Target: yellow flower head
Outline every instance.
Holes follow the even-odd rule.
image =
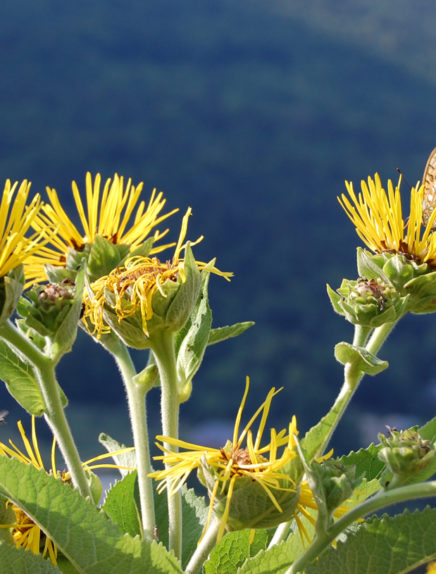
[[[271,389],[265,400],[250,419],[241,432],[240,430],[242,415],[249,388],[248,377],[245,390],[236,418],[232,440],[220,449],[197,445],[169,437],[159,436],[157,446],[164,454],[155,458],[165,462],[165,470],[154,472],[150,476],[160,481],[158,492],[167,489],[171,495],[181,488],[193,470],[200,469],[199,478],[207,485],[210,497],[209,522],[214,508],[220,507],[219,512],[221,519],[218,535],[218,540],[222,537],[227,527],[231,529],[246,528],[261,528],[274,517],[276,524],[289,520],[300,509],[298,476],[302,473],[297,471],[297,481],[291,478],[290,467],[297,462],[297,453],[295,447],[295,437],[298,433],[295,415],[287,428],[278,432],[272,427],[268,443],[261,445],[272,399],[280,390]],[[233,508],[235,496],[239,496],[244,488],[250,488],[254,485],[257,489],[257,496],[251,500],[251,505],[240,504],[245,509],[249,507],[250,518],[240,516],[240,508]],[[260,513],[257,506],[261,497],[265,508]],[[256,436],[253,436],[252,426],[259,420]],[[245,495],[251,496],[252,492],[247,490]],[[178,453],[179,447],[187,450]],[[306,487],[303,494],[307,498]]]
[[[113,179],[107,179],[102,190],[100,174],[95,175],[94,182],[89,171],[86,175],[86,200],[85,206],[76,183],[72,181],[72,191],[82,229],[78,229],[64,210],[55,189],[47,188],[50,203],[44,205],[41,212],[31,225],[38,231],[48,228],[56,228],[56,234],[51,242],[51,246],[41,249],[38,254],[29,260],[25,270],[27,279],[31,282],[45,281],[44,264],[50,264],[56,267],[65,267],[66,255],[71,248],[80,251],[88,244],[92,244],[98,235],[116,244],[128,245],[132,251],[142,244],[156,226],[175,213],[177,209],[160,216],[166,202],[161,192],[154,190],[147,205],[143,200],[138,204],[144,183],[133,186],[130,179],[125,183],[124,178],[115,174]],[[168,230],[154,232],[154,242],[165,236]],[[157,253],[169,246],[161,246],[152,249],[151,253]]]
[[[177,287],[179,277],[182,284],[186,282],[185,259],[180,256],[186,245],[185,240],[191,209],[189,208],[184,216],[179,237],[172,260],[163,262],[156,257],[147,257],[137,256],[127,259],[124,266],[115,268],[109,275],[102,277],[91,284],[91,288],[84,296],[85,308],[83,318],[86,324],[90,322],[93,326],[93,333],[98,337],[111,330],[104,319],[105,306],[109,305],[115,314],[119,322],[140,312],[143,333],[149,335],[148,324],[155,313],[152,302],[154,296],[158,291],[163,299],[170,300],[166,289],[170,286]],[[212,265],[196,261],[196,265],[200,270],[205,269],[222,276],[228,280],[232,273],[221,272]],[[196,244],[202,240],[200,236],[192,245]]]
[[[361,192],[356,196],[351,182],[345,182],[349,197],[343,194],[338,199],[344,210],[355,226],[359,236],[372,251],[379,253],[385,252],[402,253],[420,262],[425,262],[431,265],[436,265],[436,237],[433,231],[436,218],[436,209],[431,215],[426,225],[423,224],[423,201],[424,187],[419,185],[412,189],[410,195],[410,212],[407,219],[403,218],[400,189],[401,177],[395,189],[392,180],[388,180],[387,192],[382,186],[379,175],[375,173],[374,180],[369,176],[367,182],[361,181]]]
[[[25,180],[18,186],[18,182],[11,184],[11,180],[6,180],[0,205],[0,278],[25,261],[25,260],[44,245],[48,237],[48,229],[40,229],[30,237],[25,237],[41,207],[40,195],[36,195],[30,203],[26,205],[31,184]]]
[[[21,547],[36,554],[42,553],[43,558],[48,554],[53,564],[57,565],[57,547],[45,534],[35,522],[29,517],[15,504],[9,501],[7,505],[11,507],[15,515],[15,522],[10,524],[0,524],[0,528],[7,528],[12,530],[13,540],[17,548]],[[28,438],[20,420],[17,424],[24,446],[24,451],[9,440],[10,446],[0,442],[0,456],[6,456],[15,458],[26,464],[30,464],[39,470],[44,468],[36,433],[35,422],[36,417],[32,416],[31,431],[31,442]],[[103,468],[125,468],[111,463],[100,463],[101,460],[132,450],[131,447],[117,451],[101,455],[82,463],[83,469],[88,470]],[[55,454],[56,443],[53,441],[51,456],[52,469],[49,473],[65,482],[70,482],[70,473],[65,471],[59,472],[56,467]]]

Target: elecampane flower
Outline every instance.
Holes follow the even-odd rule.
[[[110,331],[110,327],[104,322],[104,309],[108,301],[108,294],[112,295],[114,302],[111,306],[120,321],[134,315],[140,310],[143,332],[148,336],[147,324],[153,316],[152,300],[155,293],[159,291],[164,298],[166,297],[163,287],[167,281],[177,281],[178,276],[184,283],[184,259],[180,256],[186,245],[184,243],[187,231],[188,221],[191,214],[190,207],[184,216],[178,241],[171,261],[162,262],[156,257],[145,257],[139,256],[128,259],[124,266],[115,268],[109,275],[102,277],[91,284],[90,292],[85,293],[84,298],[85,308],[83,318],[86,324],[90,322],[93,326],[93,333],[98,337],[102,334]],[[196,261],[199,270],[206,268],[228,280],[233,273],[222,272],[212,265]],[[191,246],[199,242],[204,238],[200,237]]]
[[[101,189],[101,177],[99,173],[93,179],[89,171],[86,175],[86,201],[83,203],[76,181],[72,181],[72,191],[82,230],[78,229],[64,209],[55,189],[47,188],[50,203],[44,205],[42,211],[32,224],[38,232],[48,227],[56,227],[56,234],[50,243],[27,263],[25,270],[28,281],[35,282],[46,280],[44,269],[44,263],[56,266],[64,266],[69,249],[80,251],[88,244],[92,244],[97,236],[105,238],[115,244],[129,245],[131,252],[142,244],[159,224],[179,210],[175,209],[161,216],[166,201],[162,192],[153,191],[147,205],[144,201],[139,201],[143,186],[143,182],[133,186],[130,178],[125,183],[124,178],[115,174],[112,180],[108,178]],[[162,239],[168,230],[161,232],[155,231],[153,235],[155,241]],[[163,245],[152,249],[151,253],[157,253],[169,246]]]
[[[157,436],[157,446],[164,454],[154,458],[165,462],[166,469],[149,475],[159,481],[158,492],[168,489],[170,496],[179,490],[194,469],[209,468],[215,478],[214,488],[209,488],[210,502],[208,524],[216,502],[225,497],[224,508],[222,512],[218,534],[218,540],[222,537],[233,515],[232,500],[239,482],[249,479],[248,483],[256,483],[261,487],[275,515],[279,517],[277,523],[290,519],[286,517],[280,520],[283,501],[295,499],[295,507],[294,517],[301,513],[305,516],[311,517],[302,505],[313,507],[314,503],[311,493],[306,484],[301,486],[288,474],[289,464],[296,458],[295,437],[298,433],[295,415],[287,428],[278,432],[272,427],[269,440],[265,445],[261,445],[272,399],[280,390],[271,389],[265,400],[250,419],[241,432],[240,430],[242,415],[249,388],[249,379],[247,378],[246,388],[236,418],[232,440],[220,449],[197,445],[165,436]],[[253,436],[252,426],[259,420],[256,436]],[[296,519],[301,532],[302,520]],[[253,523],[244,526],[248,528],[254,527]],[[186,449],[178,453],[178,447]]]
[[[345,182],[349,197],[343,193],[338,200],[355,227],[359,236],[372,251],[379,253],[386,252],[403,253],[415,259],[419,262],[425,262],[431,265],[436,265],[436,236],[433,229],[436,218],[436,209],[431,215],[426,225],[423,224],[423,199],[424,187],[418,185],[410,191],[410,211],[406,219],[403,214],[400,189],[401,177],[396,187],[388,180],[387,192],[383,187],[379,175],[375,174],[374,179],[368,176],[368,182],[361,181],[361,192],[356,196],[352,182]]]
[[[40,195],[36,195],[28,206],[27,201],[31,184],[25,180],[18,186],[18,182],[11,184],[11,180],[6,180],[0,204],[0,278],[24,261],[43,246],[50,234],[47,228],[39,230],[28,238],[26,235],[41,207]]]
[[[7,505],[11,507],[15,516],[15,522],[10,524],[0,524],[0,528],[11,529],[14,542],[17,548],[23,547],[25,551],[29,550],[35,554],[41,553],[44,558],[48,555],[53,564],[57,565],[57,547],[45,534],[38,525],[15,504],[8,500]],[[17,424],[24,446],[24,450],[20,449],[9,439],[10,446],[0,442],[0,456],[6,456],[15,458],[26,464],[31,464],[37,469],[45,469],[40,451],[35,428],[35,417],[32,415],[31,432],[31,442],[28,438],[20,420]],[[125,468],[111,463],[100,463],[100,461],[119,454],[133,450],[133,448],[126,448],[110,453],[101,455],[82,463],[85,470],[92,470],[100,468],[114,468],[118,469]],[[64,482],[70,482],[70,473],[65,471],[60,472],[56,467],[55,454],[56,441],[53,441],[51,456],[52,467],[50,473]]]

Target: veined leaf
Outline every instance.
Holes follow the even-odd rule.
[[[243,333],[249,328],[255,324],[253,321],[247,321],[243,322],[239,322],[232,325],[216,328],[211,330],[209,336],[208,345],[212,345],[233,337],[235,337]]]
[[[50,538],[80,574],[115,574],[121,572],[132,574],[181,574],[181,568],[176,558],[161,545],[154,543],[150,544],[122,533],[103,511],[96,508],[89,500],[85,500],[77,490],[48,474],[43,470],[38,470],[15,459],[0,456],[0,492],[20,507]]]
[[[42,558],[42,555],[36,555],[29,551],[25,551],[23,548],[17,549],[16,547],[5,544],[0,544],[0,566],[2,574],[61,574],[61,570],[52,564],[50,560]]]
[[[413,513],[406,511],[400,515],[392,517],[385,515],[381,518],[374,517],[358,527],[356,531],[350,534],[345,542],[339,542],[337,548],[331,547],[323,554],[315,565],[308,566],[305,571],[310,574],[404,574],[429,561],[436,558],[436,509],[427,508],[423,511],[417,511]]]
[[[257,530],[253,541],[250,545],[250,530],[241,530],[228,533],[215,547],[212,551],[208,560],[204,565],[204,574],[215,574],[218,572],[221,574],[234,574],[241,565],[249,558],[265,548],[268,542],[268,535],[266,530]]]

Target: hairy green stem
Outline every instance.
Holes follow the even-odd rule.
[[[202,566],[208,557],[210,552],[215,544],[220,523],[218,519],[214,518],[210,524],[192,556],[185,570],[185,574],[196,574],[201,571]]]
[[[83,468],[79,454],[66,418],[55,373],[55,366],[52,360],[46,356],[14,326],[9,322],[5,322],[0,327],[0,336],[11,345],[32,364],[44,401],[46,410],[44,416],[51,429],[67,465],[73,483],[83,496],[92,498],[90,486]]]
[[[161,387],[161,403],[162,435],[178,439],[179,433],[179,411],[180,407],[178,379],[176,369],[176,359],[173,332],[162,331],[154,334],[151,340],[151,345],[159,372]],[[182,551],[182,507],[180,490],[172,495],[167,488],[169,527],[169,549],[174,551],[176,556],[180,559]],[[177,452],[177,447],[164,443],[165,448],[171,451]]]
[[[319,556],[337,537],[342,532],[355,521],[371,513],[373,513],[391,505],[415,499],[432,497],[436,497],[436,481],[429,481],[431,482],[419,483],[381,492],[349,511],[332,525],[328,532],[321,536],[317,537],[303,555],[295,561],[293,565],[287,570],[285,574],[295,574],[302,571],[305,567]]]
[[[362,379],[364,374],[358,367],[357,360],[344,364],[344,380],[342,388],[333,405],[329,414],[333,415],[332,420],[328,421],[331,425],[322,442],[315,456],[321,456],[325,451],[330,440]],[[396,323],[387,323],[375,329],[374,330],[366,345],[366,349],[371,353],[376,354],[392,330]],[[355,332],[353,340],[354,345],[361,346],[367,339],[369,333],[368,329],[363,328],[359,326],[355,326]]]
[[[121,374],[127,395],[128,405],[136,456],[137,470],[143,535],[150,543],[153,539],[156,524],[152,480],[148,476],[152,471],[150,453],[146,406],[146,396],[148,389],[146,385],[135,383],[136,370],[128,350],[122,342],[117,339],[117,344],[105,345],[114,357]]]

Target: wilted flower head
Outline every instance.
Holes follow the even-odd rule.
[[[271,389],[264,401],[241,431],[241,420],[249,388],[249,379],[236,417],[232,440],[220,449],[197,445],[169,437],[159,436],[157,445],[165,454],[154,458],[161,460],[165,463],[166,469],[152,473],[151,476],[160,481],[158,492],[167,488],[171,495],[179,490],[193,470],[198,470],[198,477],[208,490],[210,498],[209,521],[213,511],[220,517],[219,540],[227,529],[234,530],[244,528],[268,528],[295,517],[300,510],[301,495],[307,501],[307,487],[300,491],[301,467],[295,447],[295,436],[298,432],[294,415],[287,429],[282,429],[279,433],[272,427],[267,444],[261,445],[272,399],[281,390]],[[258,429],[254,438],[252,427],[258,420]],[[176,452],[179,447],[186,449],[182,452]]]
[[[180,257],[182,252],[188,250],[185,240],[191,209],[189,208],[184,216],[178,241],[172,259],[164,262],[155,257],[147,257],[139,256],[128,259],[122,267],[115,268],[111,273],[93,282],[84,297],[85,309],[83,318],[86,324],[92,323],[91,332],[98,337],[115,329],[122,331],[123,321],[140,316],[140,333],[138,333],[138,344],[144,339],[143,335],[150,336],[150,321],[158,322],[158,328],[168,328],[174,330],[181,328],[187,319],[197,298],[199,289],[198,270],[206,269],[227,279],[233,274],[219,271],[213,265],[194,260],[190,251],[190,259]],[[201,237],[189,245],[194,245],[203,239]]]
[[[40,528],[18,505],[8,500],[7,504],[12,510],[16,521],[6,524],[0,524],[0,528],[11,529],[13,540],[17,548],[21,547],[36,554],[41,554],[44,558],[48,555],[53,564],[57,565],[57,547],[52,541]],[[9,440],[10,446],[0,442],[0,456],[6,456],[17,459],[23,463],[33,465],[37,470],[44,469],[44,465],[41,455],[37,438],[35,424],[35,417],[32,415],[31,432],[31,442],[28,438],[20,420],[17,424],[24,446],[24,451]],[[114,468],[119,469],[123,467],[110,463],[100,463],[99,461],[134,449],[126,448],[118,451],[101,455],[82,463],[83,468],[88,471],[99,468]],[[51,463],[52,467],[49,473],[64,482],[70,482],[70,472],[63,471],[59,472],[56,466],[55,453],[56,444],[54,440],[51,455]]]
[[[134,187],[129,178],[125,184],[124,178],[115,174],[113,179],[107,179],[102,190],[100,174],[95,175],[94,182],[89,171],[86,175],[86,202],[83,202],[76,181],[72,183],[73,195],[82,230],[78,229],[62,206],[56,190],[48,187],[47,191],[50,203],[44,206],[42,211],[34,220],[32,225],[38,232],[48,228],[56,228],[56,234],[51,241],[51,245],[43,248],[28,261],[25,269],[27,279],[31,282],[46,281],[44,265],[48,264],[58,267],[64,267],[69,250],[82,251],[86,245],[92,244],[97,236],[104,238],[115,244],[128,246],[132,252],[145,241],[159,224],[177,211],[176,209],[164,215],[160,214],[166,202],[161,192],[154,190],[147,205],[144,201],[138,203],[143,186],[142,182]],[[160,240],[168,230],[162,232],[154,231],[154,242]],[[157,253],[168,246],[160,246],[152,249],[151,253]]]

